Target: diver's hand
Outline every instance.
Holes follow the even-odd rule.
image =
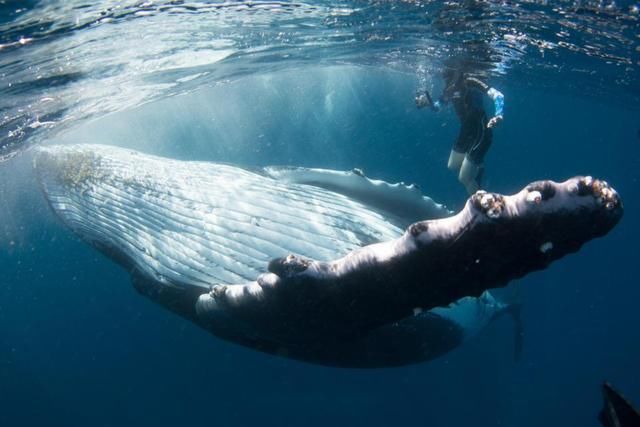
[[[503,118],[503,116],[502,115],[498,115],[493,117],[488,121],[487,126],[488,129],[491,129],[495,127],[502,122]]]
[[[415,98],[415,102],[418,109],[423,108],[427,106],[431,106],[432,105],[431,100],[427,93],[425,92],[421,92],[423,93],[418,93]]]
[[[436,112],[440,110],[440,102],[436,101],[434,102],[430,95],[428,91],[424,90],[417,93],[415,99],[416,106],[420,109],[428,106],[432,110]]]

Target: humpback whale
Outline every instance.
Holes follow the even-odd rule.
[[[608,233],[622,217],[623,207],[618,194],[605,181],[578,176],[564,182],[538,181],[511,197],[480,191],[470,197],[461,211],[455,215],[423,194],[415,185],[395,184],[369,179],[359,169],[350,172],[286,167],[268,167],[254,170],[218,163],[181,161],[152,156],[122,148],[94,144],[40,147],[33,161],[45,197],[55,213],[76,234],[129,270],[136,291],[224,339],[269,353],[325,365],[348,367],[383,367],[418,363],[444,354],[514,307],[498,301],[488,292],[579,249],[585,242]]]

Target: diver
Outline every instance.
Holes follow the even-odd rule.
[[[433,111],[439,111],[444,104],[451,103],[460,122],[460,131],[451,151],[448,162],[448,168],[458,174],[458,178],[470,195],[480,189],[484,169],[483,162],[485,156],[492,143],[492,129],[503,120],[504,97],[501,92],[475,77],[469,75],[456,68],[448,67],[443,72],[445,87],[442,94],[438,100],[434,101],[426,90],[419,91],[416,96],[415,101],[418,108],[430,107]],[[483,105],[483,95],[487,96],[494,102],[494,115],[489,120]]]

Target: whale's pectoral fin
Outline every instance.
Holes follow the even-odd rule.
[[[479,192],[470,197],[462,211],[453,217],[415,223],[400,238],[359,248],[339,259],[328,262],[314,261],[292,255],[271,261],[268,267],[269,272],[249,284],[214,286],[209,293],[201,296],[196,304],[198,316],[203,324],[233,318],[274,339],[304,344],[305,337],[342,339],[363,334],[377,327],[407,317],[417,308],[428,309],[449,304],[465,296],[477,296],[487,289],[504,286],[510,281],[533,271],[546,268],[551,262],[577,250],[587,241],[605,234],[617,223],[622,214],[622,204],[616,192],[606,182],[580,176],[562,183],[547,181],[534,183],[512,196]]]

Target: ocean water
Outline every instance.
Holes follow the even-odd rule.
[[[640,289],[637,285],[640,230],[640,27],[637,2],[567,1],[437,1],[195,2],[167,1],[149,2],[9,1],[0,1],[0,395],[0,426],[160,426],[182,424],[288,426],[366,425],[485,426],[596,426],[601,403],[600,384],[606,379],[640,406]],[[495,132],[493,145],[486,159],[486,189],[511,194],[533,180],[588,174],[608,180],[625,201],[625,217],[609,235],[586,244],[580,251],[512,284],[508,290],[523,303],[524,350],[520,361],[513,360],[513,325],[506,317],[495,322],[474,340],[432,362],[397,368],[365,370],[328,368],[259,353],[218,339],[140,296],[131,286],[128,273],[77,238],[56,219],[43,198],[31,167],[32,147],[57,143],[96,143],[116,145],[174,158],[218,161],[248,166],[289,165],[343,169],[358,167],[374,178],[418,183],[425,193],[457,210],[464,204],[466,193],[445,165],[459,125],[451,107],[438,113],[416,109],[413,98],[418,88],[440,93],[442,67],[461,58],[505,94],[505,120]]]

